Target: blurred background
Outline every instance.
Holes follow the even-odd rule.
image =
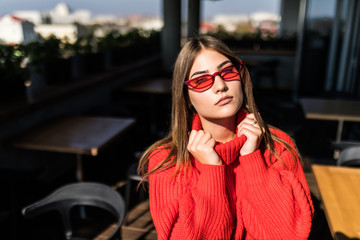
[[[359,140],[360,134],[359,122],[360,108],[357,102],[360,96],[359,56],[360,52],[360,2],[355,0],[205,0],[187,0],[77,1],[0,0],[0,176],[1,180],[0,229],[4,239],[39,239],[38,230],[50,232],[42,239],[54,239],[58,228],[46,225],[52,222],[45,217],[34,223],[21,217],[21,208],[45,196],[62,185],[79,181],[101,182],[111,186],[123,195],[129,197],[125,190],[129,183],[129,173],[146,147],[167,134],[170,119],[171,95],[171,72],[177,54],[187,39],[199,34],[208,34],[221,39],[240,57],[244,60],[250,72],[254,86],[254,94],[261,114],[267,122],[285,131],[295,140],[303,157],[304,167],[317,209],[312,239],[332,239],[320,202],[320,196],[311,171],[311,163],[336,165],[334,141],[338,143],[343,140],[353,143]],[[308,116],[302,99],[345,100],[345,106],[353,106],[351,113],[357,116],[348,121],[343,119],[314,117]],[[151,223],[151,217],[147,211],[145,223],[123,227],[123,239],[156,239],[156,233]],[[146,198],[146,192],[141,194],[132,187],[128,212]],[[134,121],[120,129],[108,123],[108,119]],[[63,121],[77,116],[86,122]],[[102,128],[95,130],[92,120]],[[332,101],[327,109],[334,110]]]

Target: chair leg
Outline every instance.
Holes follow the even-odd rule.
[[[66,208],[66,209],[59,210],[59,212],[61,216],[63,223],[65,238],[67,239],[71,239],[72,237],[72,230],[70,220],[70,209]]]
[[[125,215],[124,224],[125,226],[128,225],[128,221],[129,207],[130,202],[131,188],[131,181],[133,181],[129,178],[128,177],[126,185],[125,202]]]

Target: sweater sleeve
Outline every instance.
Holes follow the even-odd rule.
[[[242,209],[243,220],[247,236],[256,239],[307,239],[310,232],[313,213],[313,206],[308,186],[299,159],[294,160],[291,153],[283,147],[280,157],[284,161],[285,165],[279,161],[275,161],[272,165],[268,164],[259,150],[251,154],[240,157],[240,170],[243,200]],[[286,140],[294,147],[293,143],[288,137]]]
[[[174,167],[163,171],[149,175],[149,187],[150,209],[153,220],[159,239],[230,239],[232,228],[232,218],[226,193],[225,186],[224,166],[201,165],[198,169],[193,169],[187,173],[180,172],[174,178]],[[149,169],[156,166],[167,155],[161,152],[150,157]]]

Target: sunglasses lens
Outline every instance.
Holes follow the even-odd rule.
[[[195,90],[195,91],[198,90],[204,91],[209,87],[212,85],[212,78],[209,74],[209,76],[202,76],[194,79],[189,82],[189,86]]]
[[[192,90],[198,92],[202,92],[207,90],[213,85],[215,76],[218,75],[224,80],[227,81],[236,80],[240,80],[239,74],[242,69],[243,62],[241,62],[239,67],[234,66],[230,66],[223,69],[219,72],[215,73],[212,75],[205,75],[189,80],[185,82]]]
[[[231,66],[231,67],[226,68],[221,71],[221,75],[222,79],[227,80],[233,80],[238,79],[239,73],[235,66]]]

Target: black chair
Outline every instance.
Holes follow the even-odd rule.
[[[73,237],[72,223],[70,217],[70,212],[73,207],[79,206],[81,210],[86,210],[85,206],[90,206],[99,208],[105,210],[117,219],[116,227],[112,232],[107,239],[120,239],[120,232],[125,213],[125,206],[123,198],[116,190],[104,184],[87,182],[81,182],[77,183],[69,184],[58,189],[45,198],[22,209],[22,214],[26,217],[34,217],[47,212],[54,210],[58,211],[60,213],[64,227],[64,231],[66,239],[84,239]]]
[[[337,166],[343,166],[360,167],[360,148],[359,146],[357,147],[352,147],[346,148],[341,151],[338,159],[337,160]]]
[[[142,178],[138,173],[137,171],[138,167],[138,162],[142,156],[143,152],[135,152],[134,156],[136,161],[136,162],[132,163],[128,169],[127,174],[126,190],[125,195],[125,207],[127,216],[126,216],[124,221],[124,225],[128,225],[129,223],[128,218],[130,207],[131,199],[131,197],[136,191],[139,195],[139,199],[137,199],[141,201],[145,200],[146,196],[145,190],[140,187],[137,192],[137,186],[142,179]],[[145,179],[144,181],[146,182],[149,180]],[[135,184],[137,185],[133,185],[133,182],[137,183]]]
[[[356,141],[343,141],[337,142],[333,141],[332,140],[331,145],[335,150],[340,150],[340,151],[350,147],[355,147],[360,146],[360,142]]]

